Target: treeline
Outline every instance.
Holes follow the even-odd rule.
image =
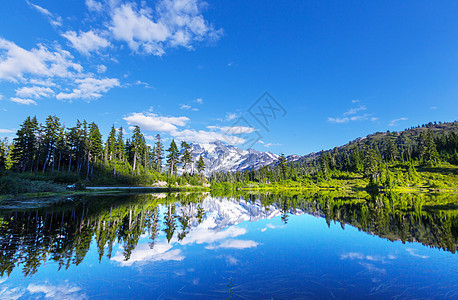
[[[389,186],[415,183],[419,176],[417,168],[433,168],[443,163],[458,165],[458,126],[456,121],[452,123],[428,124],[397,133],[393,132],[379,133],[351,142],[347,145],[306,157],[291,163],[287,163],[286,157],[282,154],[275,165],[262,167],[258,170],[232,173],[216,173],[211,178],[213,183],[236,182],[256,182],[265,184],[287,180],[296,181],[308,181],[312,182],[327,181],[337,178],[350,178],[349,173],[361,175],[368,180],[371,185],[380,185]]]
[[[205,168],[202,157],[195,163],[190,145],[183,140],[180,151],[173,139],[168,149],[164,151],[164,147],[160,134],[155,135],[153,146],[146,144],[145,137],[138,126],[134,126],[130,138],[125,139],[123,127],[117,129],[113,125],[105,142],[97,124],[78,120],[75,126],[66,128],[57,116],[48,116],[43,124],[39,124],[37,117],[28,117],[20,126],[11,144],[7,139],[3,140],[0,145],[0,170],[8,170],[18,173],[58,173],[77,174],[77,178],[102,183],[117,182],[121,183],[140,184],[151,183],[160,180],[171,182],[191,181],[195,183],[203,178],[199,176]],[[177,167],[183,168],[184,178],[177,176]],[[166,163],[165,169],[162,163]]]

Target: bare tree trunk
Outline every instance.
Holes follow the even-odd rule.
[[[137,152],[135,150],[134,155],[133,169],[132,174],[134,174],[136,167]]]

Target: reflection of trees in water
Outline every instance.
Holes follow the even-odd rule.
[[[100,262],[104,255],[111,259],[114,242],[117,242],[122,245],[123,253],[125,260],[129,259],[139,240],[141,235],[147,233],[151,241],[149,244],[152,249],[160,230],[158,204],[169,203],[173,212],[175,204],[183,195],[171,194],[164,198],[158,199],[152,195],[131,195],[127,197],[91,197],[88,202],[84,199],[77,205],[69,209],[52,209],[29,211],[2,212],[0,216],[0,276],[9,275],[16,266],[22,266],[24,276],[32,275],[36,273],[41,264],[48,260],[53,260],[58,263],[59,269],[66,268],[73,264],[77,265],[82,262],[90,248],[91,240],[95,240]],[[186,196],[190,203],[203,199],[202,195],[190,194]],[[176,216],[172,213],[172,222],[175,223]]]
[[[331,221],[340,222],[343,229],[345,224],[349,224],[370,234],[374,234],[392,241],[397,240],[404,242],[415,242],[449,251],[455,253],[458,248],[458,213],[457,209],[441,210],[436,207],[426,206],[424,196],[403,194],[391,194],[374,196],[368,200],[316,194],[311,196],[300,199],[296,203],[296,207],[301,209],[308,213],[324,217],[329,227]]]
[[[103,256],[111,258],[114,242],[120,243],[125,260],[129,259],[141,236],[147,233],[150,249],[154,248],[158,236],[162,228],[169,243],[175,234],[178,240],[183,240],[193,227],[202,222],[205,212],[202,202],[204,194],[171,194],[159,199],[152,195],[131,195],[127,197],[90,197],[87,201],[83,200],[70,209],[66,208],[29,211],[3,212],[0,216],[0,276],[9,275],[15,267],[21,266],[25,276],[33,275],[46,260],[53,260],[58,263],[59,269],[68,267],[73,264],[77,265],[82,262],[90,248],[91,240],[95,240],[100,262]],[[377,196],[370,199],[352,198],[330,193],[318,194],[283,196],[268,194],[250,194],[240,195],[241,199],[254,202],[259,199],[266,207],[273,205],[281,211],[281,218],[284,223],[288,222],[289,214],[298,209],[310,214],[323,217],[329,226],[332,221],[339,222],[343,229],[345,224],[350,224],[368,233],[392,240],[413,241],[439,248],[455,253],[457,249],[458,227],[458,211],[453,209],[445,210],[425,205],[431,201],[418,196],[398,195]],[[161,220],[158,204],[164,204],[165,210]]]

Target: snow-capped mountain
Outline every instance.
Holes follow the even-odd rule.
[[[279,156],[270,152],[263,152],[252,149],[245,150],[240,148],[217,141],[203,144],[191,143],[192,152],[193,152],[194,161],[197,161],[201,155],[205,163],[205,175],[208,175],[214,172],[221,172],[242,171],[246,170],[257,169],[265,165],[269,165],[277,162],[279,157]]]

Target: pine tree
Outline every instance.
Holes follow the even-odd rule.
[[[6,161],[8,150],[8,142],[6,137],[5,139],[0,142],[0,171],[5,169],[6,167]]]
[[[186,172],[187,170],[187,166],[192,163],[192,150],[189,144],[184,141],[181,142],[182,153],[181,158],[181,162],[183,165],[183,171]]]
[[[43,153],[44,161],[42,171],[44,173],[47,167],[50,162],[52,163],[52,167],[54,170],[56,145],[59,138],[60,128],[61,126],[59,118],[56,116],[48,116],[45,122],[43,144]]]
[[[281,176],[282,174],[282,179],[286,179],[287,169],[287,164],[285,155],[282,153],[281,153],[278,160],[279,160],[278,164],[280,168]]]
[[[137,160],[142,153],[144,152],[144,148],[146,145],[144,137],[140,130],[140,126],[135,126],[133,132],[131,144],[132,147],[131,150],[133,154],[133,172],[135,172],[136,168]]]
[[[364,172],[365,176],[369,178],[371,182],[372,183],[376,183],[379,181],[381,160],[378,153],[377,154],[377,150],[372,148],[368,148],[365,152],[364,168]]]
[[[103,148],[102,137],[99,130],[97,125],[93,122],[89,124],[88,143],[88,149],[87,168],[86,179],[89,175],[89,172],[93,173],[93,166],[98,163],[98,161],[102,160]],[[92,169],[90,165],[92,161]]]
[[[168,150],[167,148],[168,153],[167,158],[167,165],[171,174],[176,173],[177,169],[177,167],[176,165],[179,159],[179,154],[178,149],[174,140],[173,139]]]
[[[119,158],[119,160],[124,162],[125,160],[125,147],[123,135],[123,129],[121,126],[118,130],[117,138],[116,143],[116,152]]]
[[[155,137],[155,142],[156,140],[154,147],[154,159],[153,164],[154,166],[156,171],[161,172],[163,155],[164,148],[162,142],[161,143],[161,138],[159,134],[158,133]]]
[[[385,154],[385,161],[390,162],[392,162],[398,160],[399,156],[399,151],[396,145],[392,139],[390,138],[389,138],[386,145]]]
[[[328,158],[325,152],[323,151],[321,151],[320,156],[320,169],[322,177],[326,180],[328,180],[329,171],[329,167]]]
[[[69,154],[69,150],[68,139],[67,135],[65,131],[65,126],[61,126],[59,130],[58,139],[56,145],[57,158],[58,162],[57,170],[60,171],[61,169],[62,160],[66,158]],[[54,168],[54,163],[53,166]]]
[[[197,167],[197,170],[202,180],[202,173],[205,169],[205,163],[203,159],[202,154],[197,161],[196,163]]]
[[[15,163],[14,168],[24,173],[27,169],[33,170],[33,162],[35,154],[38,154],[36,149],[37,143],[37,139],[38,123],[36,117],[33,118],[27,117],[16,134],[18,136],[13,139],[14,149],[12,153],[12,159]]]
[[[115,160],[116,146],[116,130],[113,124],[112,127],[108,136],[105,146],[105,159],[106,161],[110,161]]]
[[[431,129],[426,130],[428,131],[420,133],[419,143],[420,157],[424,165],[433,166],[438,162],[439,158],[438,152],[437,151],[433,133]]]

